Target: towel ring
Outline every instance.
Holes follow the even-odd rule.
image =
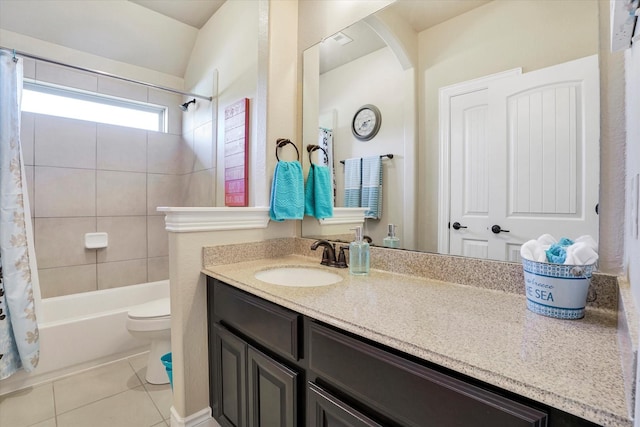
[[[329,159],[327,151],[323,148],[318,145],[314,145],[310,144],[306,147],[309,154],[309,160],[310,164],[314,164],[313,163],[311,156],[312,152],[319,150],[321,150],[324,154],[324,163],[329,166]]]
[[[279,162],[280,160],[278,156],[278,148],[284,147],[288,144],[290,144],[295,148],[296,152],[296,159],[299,160],[299,152],[295,144],[291,141],[289,139],[279,138],[276,142],[276,158]]]

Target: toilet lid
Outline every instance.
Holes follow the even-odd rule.
[[[151,318],[166,317],[170,316],[170,298],[165,298],[154,300],[131,308],[128,313],[129,317],[134,318]]]

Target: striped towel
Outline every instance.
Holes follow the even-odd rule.
[[[362,192],[362,178],[361,167],[362,159],[360,158],[345,159],[345,183],[344,206],[347,207],[360,207]]]
[[[361,206],[367,208],[365,212],[365,218],[379,219],[382,214],[382,166],[380,156],[370,156],[362,159],[362,183]]]

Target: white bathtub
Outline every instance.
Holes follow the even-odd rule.
[[[38,367],[31,374],[21,371],[0,382],[0,395],[45,381],[126,357],[147,350],[147,344],[133,338],[127,331],[126,320],[129,307],[156,299],[169,296],[169,280],[155,282],[59,297],[43,299],[38,321],[40,334],[40,359]]]

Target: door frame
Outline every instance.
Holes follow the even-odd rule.
[[[451,98],[480,90],[488,89],[490,83],[500,79],[522,75],[522,68],[514,68],[512,69],[439,88],[439,169],[438,208],[438,253],[449,254],[450,248],[449,242],[450,200],[450,160],[450,108]]]

